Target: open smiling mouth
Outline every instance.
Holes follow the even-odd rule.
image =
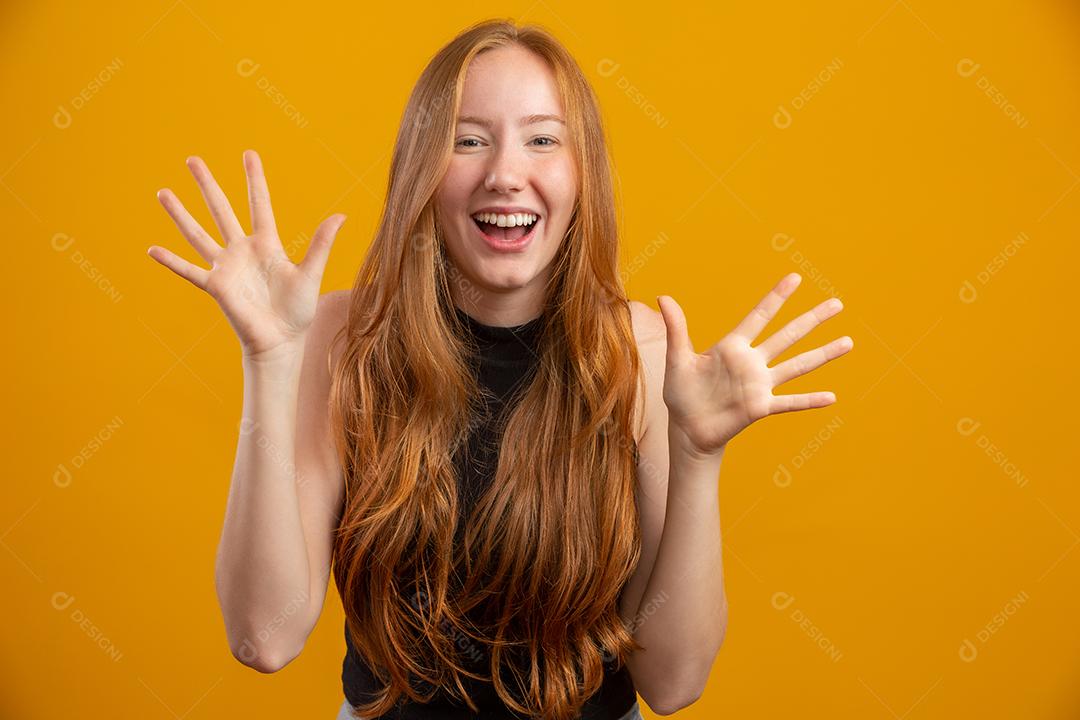
[[[491,213],[479,213],[470,217],[485,237],[491,243],[518,245],[528,242],[532,237],[540,221],[540,216],[529,213],[516,213],[508,215],[498,215]]]

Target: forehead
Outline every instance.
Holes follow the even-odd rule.
[[[528,49],[515,45],[511,45],[482,52],[472,60],[466,72],[461,105],[461,114],[496,117],[506,112],[517,114],[536,113],[548,113],[559,114],[563,111],[554,72],[543,58]]]

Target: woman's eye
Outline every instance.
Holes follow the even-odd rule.
[[[463,138],[455,143],[455,147],[463,147],[472,148],[479,147],[480,141],[476,138]],[[532,142],[535,143],[540,142],[540,146],[545,147],[555,145],[558,141],[552,137],[544,136],[533,138]]]

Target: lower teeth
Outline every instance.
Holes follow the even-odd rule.
[[[507,239],[504,234],[514,228],[504,226],[502,227],[486,223],[477,223],[483,233],[489,237],[499,242],[511,243],[512,242],[518,242],[531,233],[535,226],[535,223],[528,226],[514,226],[524,228],[524,230],[518,238]]]

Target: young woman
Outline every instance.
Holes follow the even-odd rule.
[[[701,355],[693,350],[680,306],[664,295],[659,313],[626,298],[620,281],[612,174],[597,101],[583,73],[564,47],[542,28],[492,20],[470,27],[437,53],[423,72],[408,102],[393,153],[387,198],[380,224],[352,290],[319,295],[323,270],[343,214],[322,221],[302,262],[292,264],[278,238],[260,157],[244,152],[253,232],[246,234],[203,161],[187,160],[225,242],[219,246],[166,189],[158,197],[209,271],[155,245],[149,255],[216,299],[241,340],[245,393],[237,454],[218,557],[217,587],[230,646],[241,663],[272,673],[297,657],[321,613],[331,569],[347,616],[341,718],[639,718],[637,693],[658,713],[670,714],[700,696],[727,626],[716,481],[725,444],[743,428],[769,414],[830,405],[833,394],[772,395],[773,388],[851,349],[846,337],[771,367],[767,364],[841,307],[828,300],[758,345],[750,346],[800,281],[787,275],[730,334]]]

